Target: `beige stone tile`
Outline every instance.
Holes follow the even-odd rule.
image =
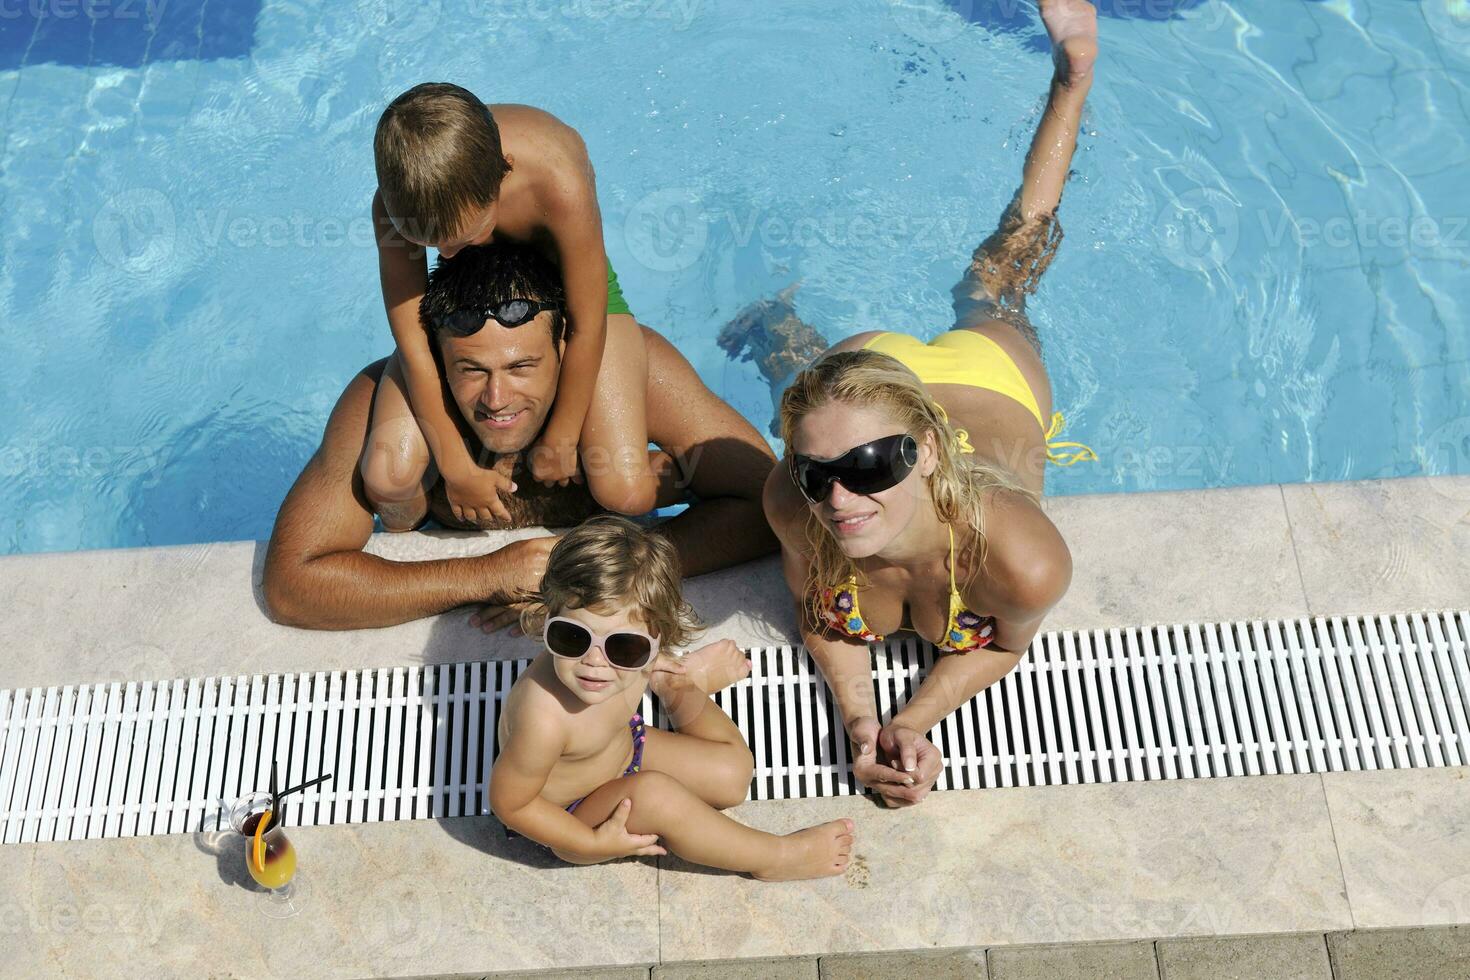
[[[1452,927],[1379,930],[1360,930],[1343,933],[1330,933],[1326,936],[1337,980],[1463,980],[1470,975],[1470,928],[1456,926]]]
[[[1332,971],[1324,935],[1317,933],[1304,934],[1170,939],[1157,941],[1156,950],[1161,980],[1257,980],[1268,977],[1274,980],[1332,980]]]
[[[1323,781],[1355,924],[1361,928],[1470,923],[1470,771],[1463,767],[1324,774]]]
[[[260,914],[265,897],[243,871],[243,840],[237,836],[187,835],[0,847],[0,881],[5,881],[6,973],[13,976],[344,977],[406,976],[653,963],[658,959],[656,866],[643,860],[579,867],[558,862],[527,841],[505,841],[498,822],[481,818],[290,829],[299,857],[302,911],[292,919],[272,920]]]
[[[925,980],[987,980],[988,974],[985,950],[981,948],[965,948],[954,950],[931,950],[877,953],[824,955],[820,959],[820,980],[912,980],[921,976]]]
[[[1470,476],[1284,485],[1283,490],[1310,609],[1317,615],[1356,615],[1365,613],[1465,608],[1470,602]]]
[[[818,961],[814,958],[798,959],[794,958],[782,959],[758,959],[673,963],[666,963],[655,966],[652,971],[652,980],[818,980]]]
[[[584,969],[541,971],[519,971],[487,973],[483,971],[450,975],[440,975],[406,978],[400,980],[649,980],[652,966],[638,967],[597,967]]]
[[[1279,491],[1274,485],[1202,491],[1044,497],[1044,509],[1066,539],[1074,559],[1071,588],[1044,623],[1046,630],[1088,629],[1194,621],[1202,622],[1299,616],[1307,610],[1295,563],[1288,524]]]
[[[1100,943],[1013,948],[1000,947],[991,949],[988,956],[990,980],[1157,980],[1158,972],[1152,941],[1122,943]]]
[[[730,812],[736,819],[769,832],[784,833],[843,815],[856,820],[856,857],[845,876],[806,882],[771,884],[692,867],[672,857],[660,859],[662,953],[666,959],[724,958],[1345,928],[1351,925],[1318,776],[1302,775],[934,793],[917,807],[892,811],[854,797],[747,803]]]

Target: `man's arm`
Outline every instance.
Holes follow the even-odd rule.
[[[372,511],[364,496],[357,464],[367,433],[373,395],[385,362],[380,361],[359,373],[348,386],[331,414],[320,448],[305,467],[281,506],[267,551],[262,582],[265,603],[272,619],[281,624],[314,629],[350,629],[396,625],[477,601],[506,596],[505,583],[540,574],[524,566],[539,562],[543,571],[552,538],[521,540],[485,556],[401,563],[366,554],[362,550],[374,530]]]
[[[764,516],[761,499],[765,480],[776,460],[769,446],[749,422],[706,387],[690,363],[660,334],[644,326],[648,365],[647,412],[650,439],[673,460],[673,479],[696,498],[687,509],[657,527],[673,542],[680,556],[683,576],[689,577],[735,565],[775,552],[779,545]]]

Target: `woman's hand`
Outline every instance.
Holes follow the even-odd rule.
[[[927,796],[943,770],[944,761],[940,752],[925,735],[899,722],[890,722],[878,735],[877,740],[884,756],[896,770],[902,772],[908,781],[883,793],[885,801],[890,807],[908,806],[918,802]]]
[[[908,790],[915,777],[902,772],[879,760],[880,737],[883,729],[877,717],[865,717],[853,723],[849,728],[849,741],[853,747],[854,773],[859,783],[876,791],[889,806],[895,805],[892,798],[901,791]]]

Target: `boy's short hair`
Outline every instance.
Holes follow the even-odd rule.
[[[463,230],[462,226],[471,209],[488,207],[498,196],[502,182],[511,165],[503,155],[498,127],[487,106],[464,88],[450,83],[420,83],[397,97],[380,116],[374,139],[375,166],[380,190],[402,230],[429,243],[448,240]]]
[[[559,308],[551,312],[551,338],[554,346],[560,343],[566,327],[564,286],[560,272],[534,246],[518,243],[495,243],[463,248],[450,259],[440,258],[431,273],[419,309],[420,321],[432,336],[437,333],[434,325],[439,319],[462,309],[481,310],[509,299],[526,299],[559,304]]]
[[[591,517],[562,537],[551,551],[536,602],[522,614],[520,624],[527,636],[540,637],[546,618],[567,609],[629,604],[636,608],[647,631],[660,639],[660,649],[673,653],[704,626],[682,594],[682,580],[677,551],[665,536],[647,530],[622,515],[602,514]]]

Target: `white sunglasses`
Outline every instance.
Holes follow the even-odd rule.
[[[603,634],[596,634],[584,624],[566,617],[551,617],[546,621],[543,636],[544,645],[553,654],[573,660],[582,659],[594,645],[600,647],[611,665],[621,670],[638,670],[647,666],[656,657],[659,647],[659,640],[643,632],[625,629]]]

